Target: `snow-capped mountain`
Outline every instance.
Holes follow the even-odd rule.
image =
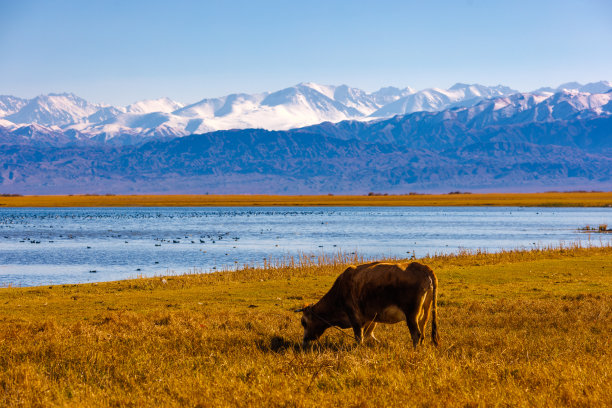
[[[416,92],[415,90],[409,87],[402,89],[390,86],[388,87],[384,87],[376,91],[371,94],[373,101],[381,107],[393,102],[401,98]]]
[[[313,83],[304,83],[303,86],[311,88],[321,93],[330,99],[340,103],[347,107],[355,109],[363,116],[366,116],[377,110],[381,105],[373,94],[368,94],[363,90],[345,85],[335,86],[324,86]]]
[[[130,113],[140,113],[144,114],[156,112],[170,113],[179,109],[185,105],[183,104],[172,100],[166,97],[156,99],[140,101],[127,106],[125,110]]]
[[[51,94],[38,96],[30,100],[16,112],[2,118],[17,124],[26,123],[35,123],[47,126],[67,126],[82,121],[103,107],[101,105],[91,104],[85,100],[70,93],[63,93],[61,94]]]
[[[186,106],[168,100],[157,110],[152,109],[153,104],[148,101],[139,105],[140,112],[136,111],[135,104],[127,107],[123,113],[94,124],[86,123],[76,124],[70,127],[91,134],[104,134],[108,137],[121,134],[136,134],[142,136],[180,136],[195,133],[202,133],[217,130],[239,128],[260,128],[282,130],[314,124],[326,121],[336,122],[348,119],[358,119],[366,116],[365,112],[369,112],[376,109],[375,105],[351,88],[338,87],[340,96],[346,101],[346,105],[334,99],[335,87],[322,87],[311,84],[299,84],[276,92],[256,94],[233,94],[218,98],[205,99]],[[178,107],[172,111],[170,102]]]
[[[378,103],[373,95],[343,86],[335,87],[304,83],[277,92],[252,95],[236,94],[214,99],[206,99],[170,112],[155,111],[172,109],[172,100],[148,101],[140,105],[141,113],[122,107],[85,105],[69,106],[70,98],[62,99],[63,111],[49,104],[47,112],[62,111],[66,121],[74,120],[68,125],[16,124],[0,117],[0,188],[3,193],[34,194],[111,193],[245,193],[288,194],[389,192],[479,190],[510,191],[583,190],[612,189],[612,92],[590,93],[566,85],[556,92],[512,93],[501,87],[492,88],[459,84],[439,94],[456,98],[447,109],[435,111],[421,111],[372,120],[363,110]],[[316,121],[314,125],[286,130],[268,131],[261,127]],[[421,91],[401,96],[406,90],[387,89],[378,95],[398,101]],[[210,128],[231,125],[251,128],[200,133]],[[570,85],[583,89],[606,90],[600,84]],[[77,109],[82,109],[82,117],[75,119]],[[154,141],[146,140],[146,136],[158,136]]]
[[[598,114],[608,114],[611,82],[601,81],[584,85],[575,82],[563,84],[556,88],[541,88],[530,93],[521,93],[508,87],[458,83],[448,89],[431,88],[418,91],[408,88],[386,87],[371,93],[345,85],[335,86],[305,82],[278,91],[255,94],[233,94],[217,98],[207,98],[188,105],[166,98],[139,101],[124,107],[119,107],[90,103],[70,93],[42,95],[29,100],[8,96],[0,96],[0,127],[9,129],[32,124],[48,128],[53,132],[70,130],[73,137],[115,141],[121,143],[149,137],[175,137],[218,130],[256,128],[271,130],[285,130],[330,122],[336,123],[347,120],[369,121],[418,112],[435,112],[463,108],[488,109],[496,112],[494,116],[513,116],[518,112],[527,111],[538,104],[538,111],[523,113],[539,119],[561,115],[564,108],[569,112],[582,111]],[[548,105],[540,103],[549,99]]]
[[[426,150],[441,150],[457,148],[475,142],[473,135],[480,134],[486,129],[487,140],[508,138],[514,142],[521,140],[531,142],[534,135],[538,135],[538,142],[554,145],[563,144],[566,139],[583,141],[585,134],[590,131],[589,126],[576,126],[565,134],[561,130],[570,122],[608,120],[612,119],[612,93],[600,94],[587,94],[576,91],[561,91],[550,97],[525,93],[520,93],[498,98],[484,100],[472,106],[466,107],[456,107],[437,112],[417,112],[377,121],[364,122],[352,121],[341,122],[332,126],[316,125],[294,131],[305,133],[317,133],[344,140],[357,140],[374,143],[387,143],[395,145],[403,145]],[[552,132],[545,131],[553,126],[556,130]],[[602,135],[601,140],[607,139]]]
[[[401,115],[421,111],[438,111],[455,106],[469,106],[475,104],[484,99],[508,95],[518,93],[518,91],[500,85],[492,87],[488,87],[476,84],[471,85],[458,83],[447,90],[436,88],[427,89],[412,93],[384,106],[380,109],[371,114],[371,116],[378,117],[388,117],[396,115]]]
[[[13,96],[7,95],[0,95],[0,118],[18,112],[22,107],[26,105],[28,101],[26,99],[18,98]]]
[[[612,82],[608,81],[599,81],[599,82],[587,84],[582,86],[578,89],[580,92],[591,93],[606,93],[612,90]]]
[[[189,128],[195,130],[190,133],[236,128],[261,128],[277,130],[295,128],[325,121],[335,122],[348,119],[354,119],[365,116],[362,112],[353,107],[345,105],[333,98],[334,87],[326,87],[313,84],[298,84],[298,85],[274,92],[250,95],[246,94],[233,94],[225,97],[213,99],[205,99],[172,113],[177,116],[190,119]]]
[[[609,92],[612,88],[612,82],[608,81],[601,81],[597,82],[591,83],[584,85],[577,82],[570,82],[562,84],[556,88],[547,87],[543,87],[533,91],[533,93],[543,95],[550,95],[564,90],[569,91],[576,91],[586,93],[594,93],[601,94]]]

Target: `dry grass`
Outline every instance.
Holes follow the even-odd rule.
[[[541,193],[473,194],[415,195],[335,196],[287,196],[265,195],[98,195],[54,196],[0,196],[0,207],[156,207],[160,206],[175,207],[258,206],[517,206],[540,207],[612,207],[612,192],[571,192],[565,193],[551,192]]]
[[[376,329],[380,344],[354,347],[348,337],[330,329],[313,351],[300,350],[301,326],[292,309],[320,298],[348,260],[300,258],[257,269],[202,275],[189,275],[94,284],[0,289],[0,405],[18,406],[401,406],[612,406],[612,247],[584,248],[571,247],[528,252],[514,251],[493,255],[484,253],[434,257],[422,260],[435,268],[440,282],[439,314],[442,345],[437,349],[428,344],[414,352],[409,345],[409,332],[403,324],[381,326]]]

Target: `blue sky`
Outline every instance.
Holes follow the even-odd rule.
[[[346,84],[372,91],[384,86],[448,87],[457,82],[480,83],[487,85],[503,84],[526,91],[545,85],[555,86],[568,81],[588,82],[612,78],[612,2],[608,0],[578,1],[486,1],[482,0],[430,1],[179,1],[62,1],[0,0],[0,93],[30,98],[43,93],[69,91],[95,102],[126,104],[141,99],[165,96],[187,103],[235,92],[255,92],[280,89],[300,82],[311,81],[327,84]]]

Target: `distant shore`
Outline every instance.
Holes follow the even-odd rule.
[[[353,206],[357,207],[380,206],[507,206],[532,207],[612,207],[612,192],[556,192],[534,193],[498,193],[476,194],[456,192],[447,194],[417,194],[395,195],[374,194],[368,195],[220,195],[74,195],[41,196],[0,195],[0,208],[5,207],[244,207],[337,207]]]

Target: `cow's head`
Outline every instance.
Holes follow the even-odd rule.
[[[301,324],[304,329],[303,346],[306,347],[310,342],[318,339],[329,326],[320,316],[313,312],[311,305],[295,310],[295,312],[302,312]]]

